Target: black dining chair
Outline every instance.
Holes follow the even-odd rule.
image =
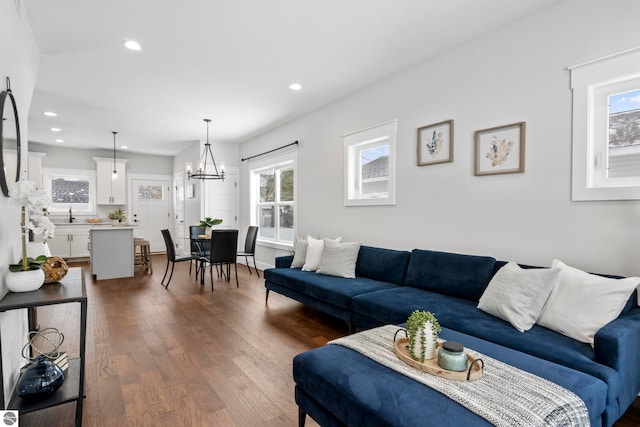
[[[190,247],[192,256],[197,257],[208,258],[210,253],[210,243],[202,240],[199,236],[206,234],[206,228],[198,225],[189,225],[190,235]],[[190,262],[189,275],[192,271],[193,261],[195,260],[196,268],[196,280],[203,264],[204,263],[197,261],[199,260],[194,259]]]
[[[220,269],[226,281],[230,281],[230,265],[234,264],[237,288],[239,286],[237,272],[237,250],[238,230],[234,229],[212,230],[210,253],[209,260],[210,264],[211,286],[213,292],[213,278],[212,271],[214,264],[217,269],[220,265]],[[226,267],[226,276],[225,273],[225,265]]]
[[[255,256],[255,249],[259,226],[249,226],[247,231],[244,248],[244,251],[237,253],[237,256],[244,256],[246,265],[249,270],[250,274],[252,274],[250,266],[248,261],[248,257],[253,257],[254,268],[259,278],[260,277],[259,272],[256,265]]]
[[[174,243],[170,233],[167,229],[161,230],[164,240],[166,248],[167,259],[167,263],[164,275],[161,281],[161,284],[165,285],[166,290],[167,289],[171,280],[174,271],[175,263],[179,262],[196,260],[199,261],[201,257],[192,255],[184,256],[176,256],[176,252]],[[169,266],[171,263],[171,272],[168,279],[166,284],[164,284],[165,279],[169,270]]]

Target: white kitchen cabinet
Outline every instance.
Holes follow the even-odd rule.
[[[57,225],[55,231],[55,237],[47,243],[51,252],[52,256],[59,256],[65,258],[80,258],[89,257],[89,226],[81,225],[71,225],[67,226]]]
[[[133,277],[134,273],[134,257],[133,234],[133,227],[106,226],[108,227],[98,227],[91,229],[90,234],[91,246],[91,273],[96,276],[96,280],[111,279],[125,277]]]
[[[115,165],[118,177],[113,179],[113,172],[114,164],[113,159],[103,158],[98,158],[94,157],[96,164],[97,188],[97,205],[126,205],[126,160],[122,159],[117,159]]]

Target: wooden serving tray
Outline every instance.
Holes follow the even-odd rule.
[[[452,380],[469,380],[473,381],[482,378],[483,374],[483,363],[481,359],[479,363],[474,363],[468,379],[467,378],[469,369],[476,358],[467,352],[468,359],[467,366],[467,370],[459,372],[455,371],[451,371],[444,369],[438,365],[438,356],[432,359],[425,360],[424,362],[417,361],[412,358],[409,352],[408,343],[408,338],[401,338],[395,341],[394,347],[394,351],[398,358],[409,365],[419,370],[429,374]],[[442,345],[438,343],[438,349]]]

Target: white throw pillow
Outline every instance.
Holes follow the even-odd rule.
[[[312,238],[311,236],[307,236],[307,252],[305,262],[302,268],[303,271],[316,271],[320,263],[324,246],[324,240]]]
[[[355,278],[355,268],[358,255],[361,244],[358,242],[347,242],[341,243],[329,240],[325,240],[324,247],[320,264],[318,268],[317,273],[342,277],[347,278]]]
[[[317,271],[321,260],[325,242],[341,242],[342,237],[338,237],[335,239],[316,239],[310,236],[307,236],[307,252],[305,262],[302,268],[303,271]]]
[[[537,269],[522,269],[516,262],[509,262],[496,272],[479,301],[478,308],[492,315],[508,322],[519,331],[523,332],[531,329],[540,315],[545,303],[556,283],[560,270],[543,268]]]
[[[308,243],[307,239],[297,239],[295,243],[294,250],[294,257],[291,264],[291,268],[300,268],[304,265],[306,258]]]
[[[593,345],[595,334],[604,326],[618,317],[633,292],[640,282],[639,278],[612,279],[588,273],[569,266],[558,260],[553,260],[552,268],[560,268],[557,285],[551,293],[537,323],[548,328],[579,341]]]

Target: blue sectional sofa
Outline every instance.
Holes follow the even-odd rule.
[[[518,354],[540,360],[581,373],[567,388],[582,396],[583,373],[595,381],[590,387],[599,396],[588,396],[587,403],[594,424],[609,426],[623,414],[640,391],[640,309],[637,305],[637,290],[630,298],[619,316],[596,333],[593,347],[538,325],[525,332],[520,332],[509,324],[478,309],[478,302],[494,274],[507,262],[488,257],[465,255],[416,249],[411,252],[362,246],[358,255],[355,280],[289,268],[292,256],[276,258],[276,267],[265,271],[267,301],[271,290],[301,302],[345,321],[353,328],[366,329],[382,325],[403,323],[413,310],[419,309],[432,311],[448,333],[473,337],[476,351],[496,352],[495,348],[508,348]],[[323,425],[353,425],[349,420],[358,416],[351,412],[346,420],[338,408],[328,408],[322,393],[328,392],[329,388],[311,387],[308,381],[313,369],[305,371],[304,365],[319,363],[314,357],[301,356],[294,368],[297,372],[296,401]],[[365,363],[369,373],[387,368],[361,360],[362,356],[345,357],[346,349],[322,348],[310,352],[325,352],[329,360],[333,360],[336,376]],[[386,386],[393,388],[407,380],[399,375],[385,375]],[[330,381],[321,367],[315,366],[319,381]],[[531,362],[522,359],[523,369],[530,370]],[[347,399],[350,392],[346,388],[340,398]],[[335,401],[337,391],[333,389],[330,401]],[[372,417],[364,411],[360,415]],[[356,404],[352,410],[358,412]]]

